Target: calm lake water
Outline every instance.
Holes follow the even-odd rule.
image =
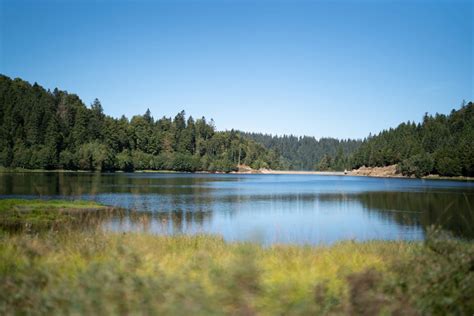
[[[360,241],[373,239],[414,240],[423,239],[427,227],[434,224],[441,225],[457,236],[474,238],[474,184],[467,182],[406,179],[392,179],[344,176],[292,175],[232,175],[190,174],[128,173],[104,174],[80,173],[37,173],[9,174],[0,174],[0,198],[18,197],[33,198],[89,199],[102,203],[152,213],[151,219],[146,225],[130,218],[116,218],[109,221],[105,227],[114,230],[147,230],[158,233],[213,233],[222,235],[227,240],[250,240],[269,244],[274,243],[325,244],[347,239],[352,239]]]

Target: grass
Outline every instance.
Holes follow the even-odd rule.
[[[225,243],[221,238],[213,236],[182,236],[168,237],[137,233],[131,234],[71,232],[64,234],[4,236],[0,244],[0,271],[3,287],[0,296],[2,314],[17,313],[48,314],[54,312],[62,313],[107,314],[188,314],[304,314],[327,310],[343,311],[347,300],[348,287],[347,276],[370,269],[387,273],[388,263],[396,258],[407,256],[419,246],[412,244],[377,242],[359,244],[347,242],[330,247],[313,247],[279,246],[264,248],[253,244]],[[316,290],[320,290],[320,297],[315,300]]]
[[[0,230],[0,315],[24,314],[39,315],[50,314],[217,315],[363,315],[395,314],[406,315],[428,314],[439,315],[471,315],[474,310],[474,243],[454,239],[438,232],[424,242],[375,241],[360,243],[346,241],[330,246],[306,246],[278,245],[266,247],[251,243],[227,243],[221,237],[208,235],[184,236],[159,236],[146,233],[112,233],[100,229],[84,230],[58,230],[31,233],[27,232],[15,233]],[[72,205],[63,201],[44,202],[36,201],[2,200],[0,204],[0,212],[8,211],[10,202],[16,208],[41,209],[47,212],[55,212]],[[86,210],[97,205],[86,202],[72,202],[76,210]]]
[[[104,206],[92,201],[75,201],[53,200],[31,200],[9,199],[0,199],[0,230],[24,230],[22,229],[35,230],[49,228],[56,228],[62,226],[71,226],[87,219],[97,218],[97,213],[110,213],[111,207]]]

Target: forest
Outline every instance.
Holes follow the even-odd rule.
[[[375,136],[369,136],[353,154],[351,158],[353,168],[357,168],[365,165],[371,167],[392,165],[397,164],[398,171],[404,175],[420,177],[430,174],[438,174],[442,176],[474,176],[474,106],[472,102],[467,103],[463,101],[461,107],[457,110],[452,110],[449,115],[439,114],[431,115],[425,114],[421,123],[408,122],[400,124],[398,127],[385,130]]]
[[[245,136],[257,142],[262,144],[267,148],[276,152],[280,155],[281,159],[280,163],[285,170],[318,170],[322,171],[335,170],[339,171],[351,168],[351,162],[350,158],[353,152],[358,149],[363,140],[350,139],[344,140],[340,140],[333,138],[320,138],[319,140],[314,137],[306,136],[301,137],[290,135],[283,135],[281,136],[257,133],[250,133],[240,132]]]
[[[126,171],[151,169],[156,170],[195,171],[203,170],[228,172],[237,169],[237,164],[246,164],[256,169],[263,168],[280,169],[278,154],[234,131],[216,131],[213,120],[208,120],[204,117],[197,119],[187,117],[183,110],[173,118],[164,117],[155,120],[149,110],[143,115],[133,116],[130,120],[124,116],[118,119],[105,115],[100,101],[96,99],[90,107],[86,107],[77,95],[56,89],[52,91],[46,90],[36,83],[32,85],[25,81],[0,75],[0,165],[9,168],[86,170],[105,171],[121,170]]]
[[[474,104],[463,102],[459,110],[452,110],[449,115],[440,114],[430,115],[426,112],[421,123],[410,122],[402,123],[398,127],[385,130],[374,136],[370,135],[363,140],[340,140],[332,138],[325,138],[317,139],[309,136],[299,137],[291,135],[276,136],[254,133],[241,133],[268,148],[276,152],[281,157],[280,164],[283,168],[291,170],[333,170],[356,169],[363,166],[372,167],[381,167],[397,164],[397,171],[403,175],[421,177],[430,174],[436,174],[449,177],[456,176],[474,176]]]
[[[404,175],[420,177],[430,174],[438,174],[442,176],[474,176],[474,127],[473,102],[464,102],[458,110],[452,110],[450,114],[425,115],[421,123],[406,122],[363,140],[304,137],[289,135],[282,136],[236,131],[216,131],[213,119],[187,117],[183,110],[173,118],[167,116],[156,120],[148,109],[144,115],[136,115],[129,119],[124,116],[117,118],[105,115],[100,100],[96,99],[88,108],[77,95],[56,89],[51,92],[38,85],[0,75],[0,166],[10,168],[112,171],[155,170],[230,172],[238,169],[238,165],[243,164],[256,169],[264,168],[290,170],[340,170],[358,168],[362,166],[379,167],[397,164],[398,171]]]

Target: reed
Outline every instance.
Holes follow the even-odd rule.
[[[351,314],[355,315],[402,314],[473,314],[474,304],[471,295],[474,289],[474,243],[452,238],[437,231],[430,233],[426,242],[373,241],[361,243],[346,241],[329,246],[311,246],[277,245],[266,247],[253,243],[227,243],[220,236],[206,235],[159,236],[144,232],[120,233],[101,230],[99,225],[92,229],[48,229],[41,232],[20,232],[0,231],[0,315],[25,314],[38,315],[49,314],[228,315],[304,315]],[[46,208],[53,212],[68,206],[57,200]],[[75,202],[75,210],[89,210],[93,204]],[[136,220],[146,226],[149,219],[138,216]],[[96,212],[107,212],[107,208],[98,208]],[[3,206],[14,202],[1,201]],[[37,206],[44,202],[32,202]],[[0,212],[7,210],[0,207]]]

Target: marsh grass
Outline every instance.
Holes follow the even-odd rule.
[[[119,216],[125,212],[124,210],[105,206],[91,201],[41,200],[0,199],[0,230],[15,232],[38,232],[50,229],[55,230],[59,229],[88,228],[94,228],[105,220],[114,216]]]
[[[92,314],[158,314],[181,315],[197,314],[272,315],[277,314],[342,313],[348,303],[349,284],[346,279],[350,275],[372,269],[381,273],[389,273],[388,264],[396,258],[407,257],[420,245],[394,242],[371,242],[361,244],[346,242],[329,247],[309,247],[287,246],[262,247],[251,243],[225,243],[221,237],[207,235],[187,236],[157,236],[144,233],[118,233],[69,231],[57,233],[50,232],[41,235],[13,234],[4,233],[0,245],[0,314],[24,313],[29,314],[71,313]]]
[[[468,315],[474,313],[474,243],[455,239],[437,230],[430,231],[426,242],[371,241],[361,243],[347,241],[328,246],[275,245],[266,247],[253,243],[227,243],[220,236],[206,235],[157,236],[146,232],[117,233],[100,229],[100,225],[86,226],[82,221],[83,229],[64,229],[64,225],[59,229],[47,229],[40,232],[23,231],[13,233],[7,230],[0,231],[0,315],[88,314],[99,315],[316,315],[369,315],[392,314],[405,315],[434,314]],[[3,200],[0,204],[0,212],[8,212],[12,206],[22,212],[42,209],[48,213],[67,209],[67,214],[89,214],[90,218],[108,216],[106,208],[91,202],[74,202],[54,201],[20,202]],[[146,215],[135,214],[134,220],[146,226],[149,219]]]

